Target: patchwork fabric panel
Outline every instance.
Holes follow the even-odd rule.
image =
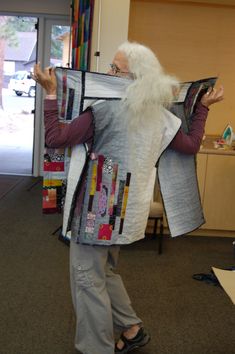
[[[66,152],[65,149],[45,149],[44,158],[44,168],[43,191],[43,213],[53,213],[57,212],[60,213],[64,204],[67,180],[66,179],[67,172],[66,169],[66,156],[68,160],[70,152],[68,148]]]
[[[82,219],[87,221],[81,227],[79,239],[84,237],[85,241],[95,240],[95,242],[99,241],[111,241],[113,231],[117,226],[118,234],[122,234],[124,224],[130,184],[131,178],[131,173],[126,173],[126,180],[118,180],[118,164],[114,163],[110,157],[101,155],[98,155],[96,160],[91,161],[90,171],[91,169],[91,176],[87,182],[88,190],[86,198],[88,203],[84,203]]]
[[[58,208],[63,206],[64,202],[64,196],[66,188],[66,181],[64,181],[60,179],[44,179],[43,184],[43,209],[44,213],[50,213],[61,212],[60,208],[59,210]]]

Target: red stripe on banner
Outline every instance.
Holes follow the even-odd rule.
[[[44,162],[44,171],[56,172],[60,172],[64,171],[64,162]]]

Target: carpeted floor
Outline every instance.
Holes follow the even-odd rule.
[[[20,176],[4,175],[0,175],[0,199],[4,197],[9,192],[15,188],[19,183],[23,181],[24,177]]]
[[[160,257],[157,252],[157,242],[149,239],[122,248],[118,270],[122,276],[137,314],[142,318],[152,337],[148,346],[135,352],[141,354],[235,354],[235,308],[228,296],[221,288],[191,279],[194,273],[209,273],[212,266],[226,268],[235,264],[231,238],[185,237],[173,239],[165,238],[163,253]],[[0,241],[0,297],[1,301],[0,312],[0,354],[76,354],[73,345],[75,321],[70,295],[68,265],[68,246],[61,242],[52,233],[61,223],[61,217],[57,215],[41,215],[41,184],[31,177],[24,177],[22,181],[0,199],[1,226]]]

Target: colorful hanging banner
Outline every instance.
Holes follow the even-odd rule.
[[[89,70],[90,62],[91,39],[92,33],[92,29],[94,6],[94,0],[73,0],[72,3],[72,68],[76,69],[85,70]]]

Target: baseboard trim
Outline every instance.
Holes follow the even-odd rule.
[[[229,237],[235,239],[235,231],[219,230],[212,230],[204,229],[200,228],[192,232],[187,234],[187,235],[194,236],[201,236],[218,237]],[[146,234],[151,234],[153,229],[151,224],[148,223],[146,230]],[[164,232],[162,233],[166,236],[169,236],[169,229],[166,227],[164,227]]]

